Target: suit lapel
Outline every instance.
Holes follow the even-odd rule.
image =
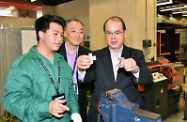
[[[123,44],[123,48],[122,52],[121,57],[128,58],[130,58],[131,54],[131,53],[128,47],[124,45]]]
[[[117,84],[119,87],[120,83],[124,83],[122,82],[118,82],[124,80],[126,76],[123,74],[125,73],[129,74],[122,68],[119,68],[117,75]],[[128,47],[124,45],[123,44],[123,48],[122,52],[121,57],[123,57],[127,59],[128,58],[130,58],[131,52],[130,52]]]
[[[87,52],[86,53],[82,46],[79,46],[78,52],[78,56],[85,54],[88,55],[86,54]]]
[[[103,64],[105,68],[108,75],[109,79],[112,83],[115,83],[114,73],[113,68],[111,57],[110,52],[108,47],[104,49],[102,58]]]

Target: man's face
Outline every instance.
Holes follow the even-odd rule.
[[[39,44],[44,46],[47,50],[52,51],[57,51],[61,45],[63,40],[63,30],[62,26],[56,23],[52,22],[51,24],[50,22],[50,26],[49,28],[45,33],[43,32],[39,32],[40,39]]]
[[[111,49],[116,50],[120,49],[126,36],[126,33],[124,29],[123,31],[122,24],[120,21],[114,21],[110,20],[106,23],[105,30],[105,34],[106,40],[108,44]]]
[[[72,21],[73,22],[69,22],[66,26],[65,33],[64,31],[64,36],[66,39],[66,43],[68,43],[74,46],[76,46],[81,45],[79,44],[83,41],[84,37],[84,33],[83,26],[80,22]]]

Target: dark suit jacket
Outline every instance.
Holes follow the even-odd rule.
[[[86,78],[85,80],[84,78],[85,83],[78,82],[79,97],[79,101],[77,102],[79,102],[80,110],[81,118],[82,116],[83,122],[87,121],[86,120],[87,114],[87,103],[88,105],[86,94],[87,96],[87,90],[91,88],[89,87],[94,88],[93,83],[88,79],[90,78]],[[79,56],[84,54],[87,55],[91,52],[90,50],[82,46],[79,46],[78,55]],[[63,43],[60,48],[58,52],[63,55],[65,60],[67,61],[67,57],[66,52],[65,43]],[[89,80],[89,82],[85,81],[88,80]]]
[[[94,52],[97,58],[93,65],[91,66],[91,70],[86,74],[85,78],[90,78],[90,80],[96,80],[96,83],[94,91],[92,97],[90,108],[91,113],[93,114],[93,109],[97,110],[97,105],[99,101],[101,93],[103,93],[108,90],[113,90],[111,89],[117,88],[121,90],[127,97],[130,101],[138,104],[143,107],[143,101],[139,91],[138,92],[137,84],[142,84],[147,84],[152,82],[152,76],[150,71],[147,67],[144,56],[142,51],[136,49],[130,48],[124,45],[123,48],[121,57],[128,58],[133,58],[136,62],[140,69],[139,79],[137,83],[137,80],[132,73],[126,71],[122,68],[121,67],[118,71],[117,80],[115,81],[111,57],[109,49],[109,47],[106,47],[100,50]],[[94,115],[88,115],[94,117]]]

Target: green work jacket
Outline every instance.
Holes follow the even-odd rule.
[[[7,111],[19,118],[20,121],[27,122],[70,122],[71,114],[74,113],[79,113],[78,98],[77,94],[75,93],[72,78],[72,71],[70,67],[61,55],[55,52],[54,60],[53,64],[36,50],[36,46],[33,46],[29,51],[29,52],[21,56],[15,60],[10,69],[7,76],[5,86],[5,93],[3,96],[2,101],[4,106]],[[51,75],[57,87],[58,81],[58,61],[60,66],[60,83],[59,92],[65,94],[66,100],[66,106],[71,109],[63,114],[65,115],[61,118],[56,118],[49,113],[49,104],[53,96],[57,94],[55,88],[50,79],[47,73],[44,69],[40,63],[38,59],[41,59]]]

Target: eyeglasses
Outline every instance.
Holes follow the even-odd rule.
[[[108,36],[113,36],[111,35],[118,36],[122,33],[125,31],[124,30],[120,31],[114,31],[116,32],[105,31],[105,34]]]

